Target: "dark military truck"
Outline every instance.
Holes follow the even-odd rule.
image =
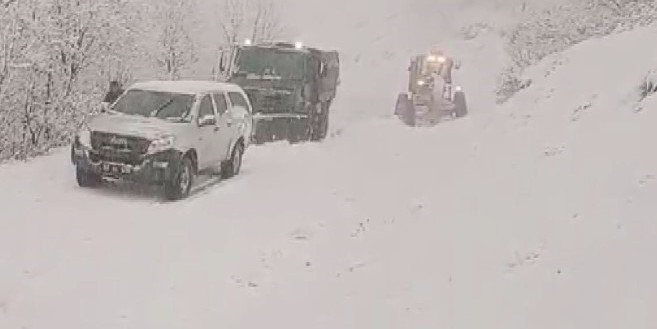
[[[245,90],[253,106],[254,116],[253,144],[257,144],[285,140],[293,143],[309,141],[322,141],[327,135],[329,124],[329,116],[331,105],[336,95],[340,71],[339,54],[335,51],[325,51],[313,48],[305,47],[299,43],[288,43],[284,42],[253,44],[248,42],[221,51],[219,62],[219,79],[239,85]]]

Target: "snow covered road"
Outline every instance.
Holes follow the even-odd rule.
[[[282,144],[252,149],[246,159],[244,174],[181,203],[167,204],[148,194],[109,188],[93,191],[76,188],[65,151],[24,165],[8,165],[0,169],[4,190],[0,236],[0,328],[254,328],[262,326],[312,328],[489,327],[498,328],[617,327],[632,318],[639,327],[654,320],[649,305],[654,305],[656,284],[648,284],[657,272],[648,259],[657,242],[649,237],[655,230],[653,201],[657,193],[654,171],[620,173],[618,163],[598,163],[596,151],[580,157],[582,149],[550,149],[531,132],[512,126],[514,120],[493,123],[494,117],[478,116],[448,123],[437,129],[412,131],[392,120],[374,120],[349,129],[325,144],[292,146]],[[588,134],[584,133],[569,145],[586,142]]]

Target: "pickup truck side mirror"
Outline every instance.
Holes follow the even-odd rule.
[[[217,121],[214,115],[206,115],[198,120],[198,123],[199,127],[213,126],[217,124]]]

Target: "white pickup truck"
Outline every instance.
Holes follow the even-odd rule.
[[[253,128],[251,103],[242,88],[234,84],[200,81],[154,81],[135,84],[129,88],[104,112],[91,118],[76,135],[71,150],[72,161],[76,168],[77,183],[82,187],[95,187],[102,183],[103,178],[125,179],[162,185],[166,199],[173,200],[185,199],[189,194],[197,174],[205,172],[221,174],[225,179],[239,174],[245,149],[249,146]]]

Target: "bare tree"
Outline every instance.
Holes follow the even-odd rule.
[[[159,0],[154,6],[155,17],[154,28],[157,34],[157,42],[155,53],[158,66],[167,78],[173,80],[179,79],[185,70],[189,69],[198,60],[195,48],[195,43],[192,37],[191,30],[194,21],[193,18],[196,3],[192,0]]]
[[[247,8],[245,0],[224,0],[223,4],[220,9],[220,24],[226,43],[233,44],[239,42],[246,24],[246,14]]]
[[[234,44],[240,42],[242,38],[250,38],[253,42],[270,41],[281,36],[283,29],[282,19],[278,11],[274,0],[223,0],[219,10],[220,24],[225,43]]]
[[[266,41],[270,41],[281,36],[282,32],[282,22],[281,17],[273,0],[252,0],[253,14],[254,12],[251,37],[254,42]]]

